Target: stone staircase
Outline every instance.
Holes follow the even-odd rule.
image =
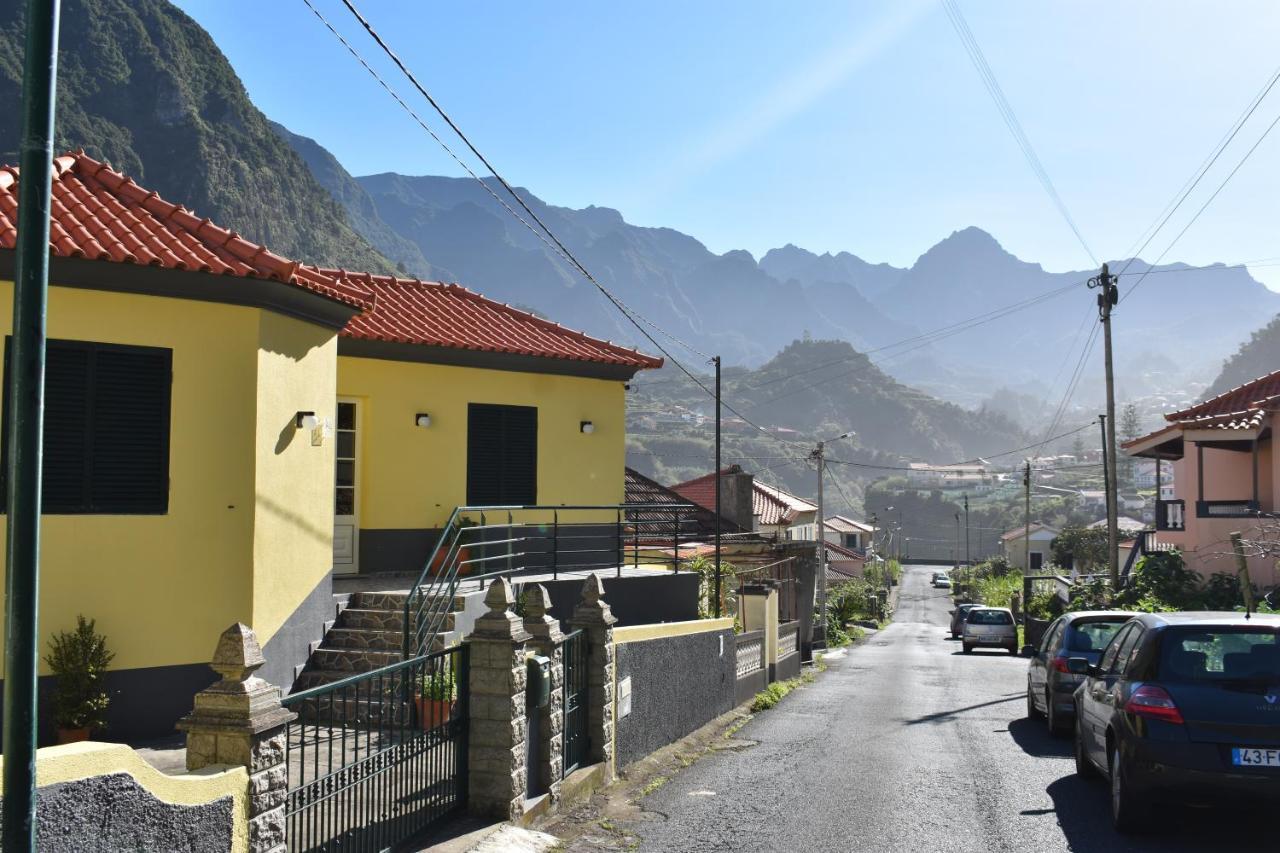
[[[403,635],[404,607],[408,592],[362,591],[335,595],[336,619],[327,625],[323,639],[313,646],[307,662],[296,675],[291,693],[338,681],[357,674],[370,672],[403,660]],[[479,601],[473,601],[477,594],[473,592],[454,596],[441,631],[430,638],[428,649],[444,649],[456,644],[464,632],[470,630]]]

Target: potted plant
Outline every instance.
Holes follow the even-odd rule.
[[[87,740],[93,730],[105,728],[109,697],[103,688],[107,670],[115,655],[107,650],[106,638],[95,631],[95,621],[78,614],[75,632],[60,632],[53,637],[45,660],[55,678],[55,687],[52,699],[54,720],[58,730],[58,742],[62,744]]]
[[[444,724],[450,719],[457,695],[456,675],[452,669],[425,673],[418,677],[415,687],[414,697],[420,729],[428,730]]]
[[[459,564],[458,575],[468,575],[473,567],[463,564],[471,558],[471,547],[464,543],[466,534],[462,532],[467,528],[478,526],[475,521],[465,516],[457,521],[459,542],[454,562]],[[442,547],[435,554],[429,572],[435,576],[439,576],[445,567],[444,562],[450,547],[446,538],[448,534],[447,530],[441,534]]]

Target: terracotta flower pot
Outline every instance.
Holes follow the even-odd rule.
[[[415,696],[414,699],[417,710],[419,725],[421,729],[428,730],[444,724],[450,719],[454,700],[437,699],[421,696]]]
[[[90,740],[90,730],[87,726],[81,728],[58,728],[57,733],[57,741],[59,745],[68,744]]]
[[[436,576],[440,575],[446,554],[447,553],[443,550],[436,554],[430,568],[430,574]],[[456,563],[462,563],[472,558],[468,546],[462,546],[458,551],[456,557]],[[472,567],[468,565],[462,565],[459,569],[459,575],[466,575],[470,573]]]

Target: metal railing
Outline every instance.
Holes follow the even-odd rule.
[[[588,649],[585,632],[579,629],[566,634],[562,642],[564,674],[563,681],[563,743],[562,776],[566,777],[579,767],[585,764],[589,747],[589,736],[587,728],[587,659]]]
[[[1253,517],[1259,514],[1259,502],[1248,499],[1240,500],[1196,500],[1197,518],[1242,518]]]
[[[798,571],[796,557],[788,557],[761,566],[736,568],[733,583],[736,598],[737,592],[743,584],[756,583],[767,581],[773,582],[777,589],[779,600],[779,619],[784,622],[798,620],[800,613],[798,595]]]
[[[697,535],[693,504],[652,504],[529,506],[462,506],[454,510],[404,604],[404,653],[406,658],[425,652],[444,625],[462,583],[521,573],[546,573],[556,578],[561,572],[611,570],[621,576],[624,566],[664,568],[679,572],[682,561],[692,557],[691,543],[703,539]]]
[[[382,851],[405,840],[466,805],[468,655],[466,645],[432,653],[293,694],[281,702],[299,715],[286,729],[286,760],[287,770],[286,825],[287,847],[293,853],[316,851]]]
[[[1155,527],[1156,531],[1180,531],[1185,530],[1185,501],[1181,499],[1175,500],[1162,500],[1156,500]]]

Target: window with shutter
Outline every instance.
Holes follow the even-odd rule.
[[[468,414],[467,481],[467,504],[477,506],[508,505],[531,505],[537,503],[537,408],[483,404],[470,404]]]
[[[172,353],[169,349],[112,345],[78,341],[50,340],[47,345],[45,393],[42,509],[45,514],[160,514],[167,513]],[[5,418],[0,464],[7,463],[9,422]],[[8,412],[9,344],[6,340],[4,406]],[[3,479],[7,466],[0,468],[0,501],[4,501]]]

